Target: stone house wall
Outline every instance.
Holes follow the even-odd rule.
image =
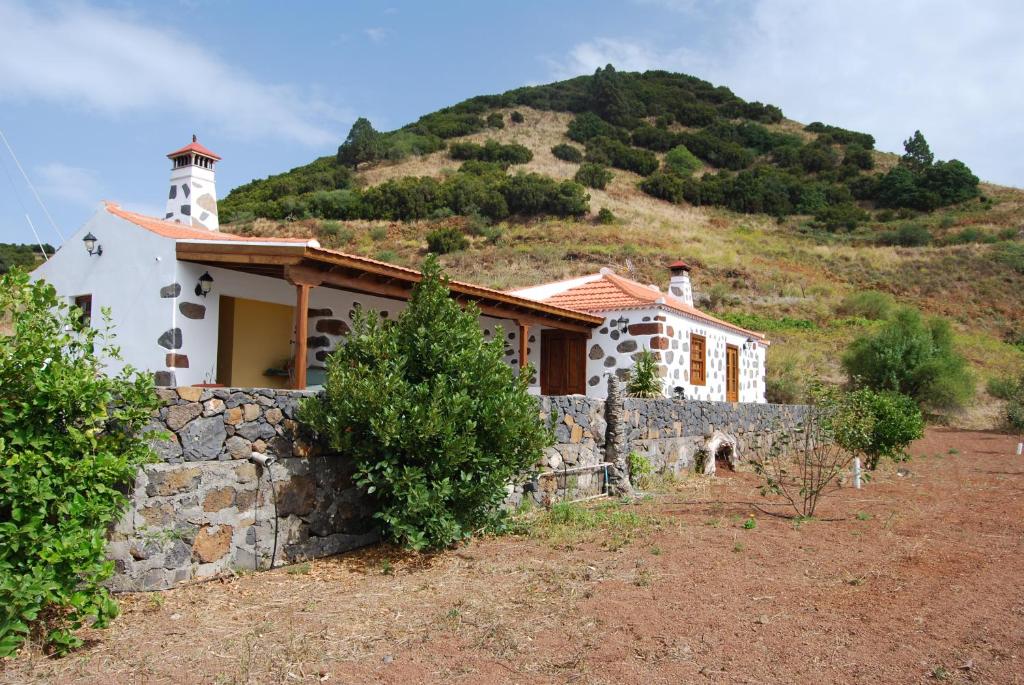
[[[353,464],[342,455],[325,453],[295,421],[299,403],[312,391],[183,387],[157,389],[164,404],[154,417],[152,428],[170,434],[170,440],[152,442],[160,461],[142,467],[132,487],[130,508],[111,532],[108,551],[117,569],[111,586],[118,590],[156,590],[233,571],[258,569],[336,554],[375,542],[378,538],[370,504],[352,482]],[[801,419],[803,408],[775,405],[626,399],[616,420],[626,454],[634,451],[648,458],[656,471],[693,469],[698,450],[715,451],[722,443],[732,446],[734,458],[743,458],[750,438]],[[527,501],[540,506],[564,499],[580,499],[605,492],[609,402],[580,395],[537,398],[539,413],[553,431],[555,444],[547,449],[534,480],[510,487],[506,505],[515,508]],[[274,457],[277,461],[267,469],[249,461],[254,452]]]

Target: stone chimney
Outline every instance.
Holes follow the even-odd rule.
[[[219,230],[214,166],[222,158],[197,142],[197,137],[193,134],[191,143],[167,155],[172,161],[170,186],[164,219],[215,232]]]
[[[684,262],[680,260],[669,265],[670,274],[669,289],[670,294],[688,305],[693,306],[693,293],[690,278],[690,267]]]

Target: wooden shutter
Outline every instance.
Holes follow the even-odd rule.
[[[706,384],[706,340],[704,336],[691,334],[690,341],[690,384],[702,386]]]
[[[586,394],[586,339],[578,334],[554,330],[542,330],[541,335],[541,367],[540,371],[541,393],[548,395]]]

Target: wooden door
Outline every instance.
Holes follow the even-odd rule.
[[[726,401],[731,402],[738,402],[739,394],[739,351],[736,346],[726,345]]]
[[[542,394],[552,395],[585,394],[586,356],[586,340],[582,335],[558,330],[542,330],[541,335],[541,363],[540,374]]]

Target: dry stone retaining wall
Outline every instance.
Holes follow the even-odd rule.
[[[119,590],[160,590],[188,580],[212,577],[233,571],[269,568],[272,560],[277,565],[340,553],[378,540],[370,505],[352,481],[353,465],[344,455],[323,453],[295,420],[299,404],[311,391],[183,387],[158,389],[164,404],[154,417],[152,428],[170,434],[170,440],[152,442],[160,461],[141,468],[131,491],[131,507],[110,535],[109,554],[118,570],[111,586]],[[536,479],[510,488],[506,506],[517,507],[526,501],[544,505],[562,499],[578,499],[605,491],[606,470],[600,464],[634,451],[648,458],[656,471],[693,469],[697,451],[725,443],[742,459],[751,437],[800,420],[804,408],[776,405],[633,399],[607,401],[577,395],[539,398],[539,411],[553,432],[556,444],[546,450]],[[249,461],[254,452],[277,459],[268,470]],[[614,448],[608,444],[610,419],[618,432]],[[271,475],[277,496],[271,496]]]

